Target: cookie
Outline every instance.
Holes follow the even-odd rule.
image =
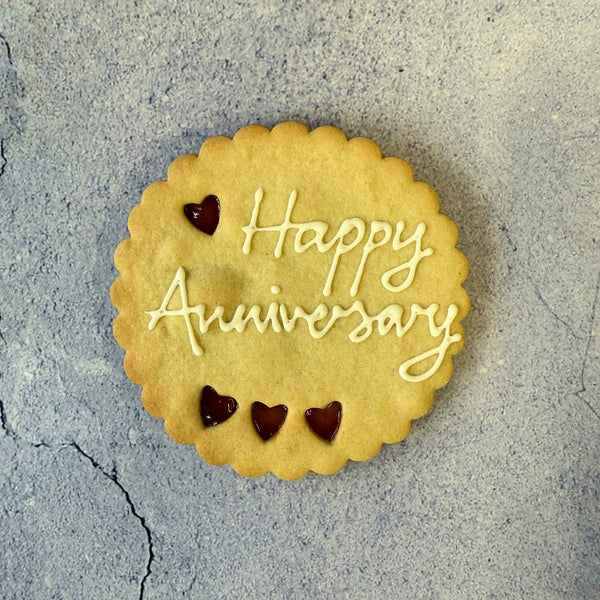
[[[255,125],[242,128],[233,138],[213,137],[204,143],[198,155],[183,155],[169,167],[167,180],[150,184],[128,218],[130,236],[117,247],[114,260],[120,273],[110,292],[119,313],[113,326],[116,339],[126,351],[124,363],[127,376],[142,387],[142,401],[149,413],[163,420],[169,437],[182,444],[194,444],[203,460],[215,465],[230,464],[243,476],[257,476],[270,472],[283,479],[296,479],[310,471],[323,474],[337,472],[348,460],[363,461],[376,455],[382,443],[395,443],[408,435],[411,421],[425,415],[432,405],[435,390],[448,382],[452,371],[452,357],[464,346],[462,320],[469,311],[469,298],[461,284],[467,275],[468,261],[456,248],[457,226],[439,211],[438,197],[426,183],[414,182],[410,165],[395,157],[383,158],[376,144],[365,138],[348,139],[335,127],[320,127],[312,131],[300,123],[287,122],[270,129]]]

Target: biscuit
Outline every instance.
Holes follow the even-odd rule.
[[[464,345],[461,321],[469,311],[469,298],[462,285],[468,271],[467,259],[456,248],[457,226],[439,211],[438,197],[428,184],[414,181],[410,166],[400,158],[383,157],[375,142],[359,137],[348,140],[336,127],[309,128],[297,122],[284,122],[271,129],[256,125],[244,127],[232,138],[214,136],[204,143],[198,155],[183,155],[170,165],[167,180],[150,184],[128,219],[130,235],[117,248],[114,261],[120,273],[110,292],[119,313],[114,324],[115,339],[126,350],[124,365],[128,377],[142,387],[142,402],[150,414],[164,420],[167,433],[176,442],[195,445],[202,459],[214,465],[230,464],[243,476],[258,476],[270,472],[283,479],[296,479],[310,471],[322,474],[337,472],[348,460],[361,461],[374,457],[383,443],[394,443],[408,436],[411,421],[425,415],[432,405],[435,390],[446,384],[452,373],[452,358]]]

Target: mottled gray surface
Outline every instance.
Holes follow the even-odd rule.
[[[600,599],[600,424],[598,94],[597,36],[600,8],[597,2],[329,2],[315,3],[105,2],[4,0],[0,6],[0,386],[0,596],[4,598],[441,598]],[[139,389],[127,380],[110,327],[115,314],[107,293],[117,273],[111,261],[115,246],[127,235],[126,217],[149,182],[163,178],[173,158],[197,150],[208,135],[228,134],[253,121],[269,126],[286,119],[340,126],[347,134],[373,137],[387,154],[403,156],[440,194],[443,210],[457,222],[472,271],[466,285],[474,305],[465,323],[468,345],[455,362],[455,376],[405,442],[384,448],[374,461],[351,464],[337,475],[283,483],[271,476],[253,480],[202,463],[192,447],[177,446],[142,408]]]

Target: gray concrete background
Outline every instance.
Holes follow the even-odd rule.
[[[600,7],[597,1],[525,2],[292,2],[252,3],[4,0],[0,6],[0,420],[0,596],[4,598],[437,598],[600,599],[600,423],[598,97],[599,87],[597,43]],[[460,227],[460,246],[472,264],[467,286],[474,306],[465,323],[468,345],[456,360],[454,379],[436,395],[436,405],[404,442],[386,448],[371,462],[352,464],[333,477],[313,476],[288,484],[269,476],[252,481],[203,463],[192,448],[171,443],[160,422],[143,412],[139,389],[127,380],[111,329],[115,311],[107,294],[116,274],[111,255],[126,234],[126,217],[148,183],[164,177],[173,158],[197,150],[208,135],[231,134],[250,122],[273,125],[285,119],[339,126],[349,135],[371,136],[387,154],[402,156],[440,194],[443,209]]]

